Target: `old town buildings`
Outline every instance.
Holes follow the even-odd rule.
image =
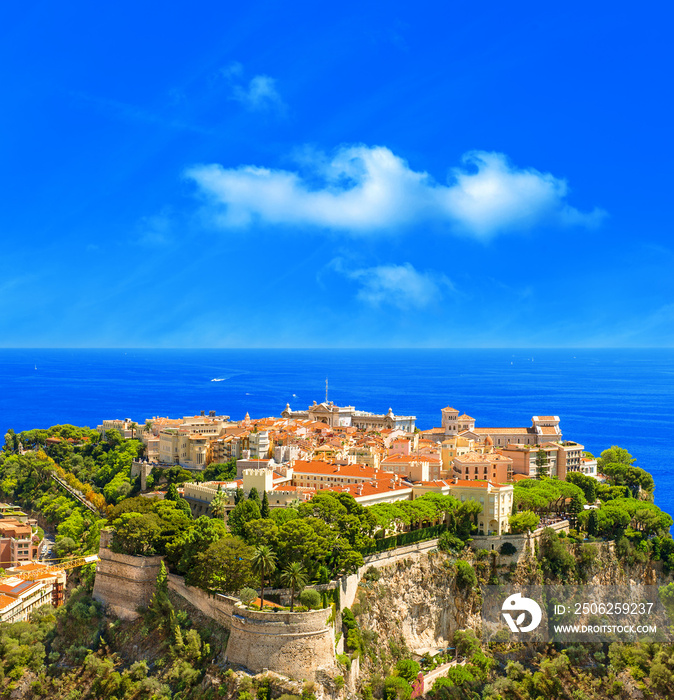
[[[418,430],[415,416],[395,414],[391,408],[382,415],[359,410],[352,406],[338,406],[326,400],[299,411],[286,406],[279,417],[251,418],[248,414],[239,422],[214,413],[178,419],[155,417],[141,424],[140,428],[128,421],[103,421],[101,431],[119,426],[129,438],[129,430],[146,444],[146,459],[161,469],[177,464],[198,473],[211,463],[237,462],[236,478],[229,482],[196,482],[184,484],[184,495],[195,515],[206,514],[217,492],[225,492],[228,510],[233,508],[236,490],[266,492],[272,509],[309,500],[315,492],[326,489],[347,492],[364,505],[413,499],[427,492],[450,493],[459,499],[475,499],[484,506],[480,528],[487,532],[500,533],[507,530],[507,518],[512,507],[512,484],[515,478],[534,478],[540,474],[563,479],[570,470],[596,475],[596,461],[586,456],[582,444],[562,440],[559,416],[533,416],[529,427],[480,427],[476,419],[449,406],[440,410],[440,427]]]

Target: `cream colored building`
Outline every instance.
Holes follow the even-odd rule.
[[[322,422],[331,427],[352,426],[369,431],[379,431],[383,429],[397,429],[407,432],[414,432],[416,421],[416,416],[399,416],[394,414],[390,407],[386,415],[357,410],[352,406],[338,407],[332,401],[319,403],[315,403],[304,411],[292,411],[288,403],[281,414],[282,418],[301,419],[308,419],[315,422]]]
[[[475,419],[465,414],[460,414],[458,410],[448,406],[441,410],[441,427],[424,431],[424,435],[436,442],[442,442],[448,439],[461,435],[475,439],[476,443],[484,443],[488,437],[493,441],[495,447],[503,447],[509,444],[522,444],[537,445],[551,441],[557,442],[562,440],[559,416],[533,416],[531,427],[500,427],[488,428],[476,427]]]
[[[509,518],[512,511],[514,492],[513,484],[495,484],[488,481],[471,481],[455,479],[449,480],[442,480],[413,486],[413,497],[417,498],[429,492],[435,492],[452,496],[461,502],[471,500],[480,503],[483,508],[477,519],[478,530],[479,534],[490,535],[499,535],[509,532]]]
[[[227,501],[226,507],[228,512],[235,507],[235,495],[238,488],[242,489],[246,498],[254,487],[261,498],[267,493],[270,508],[284,507],[308,500],[312,497],[314,490],[293,486],[288,476],[277,476],[271,469],[259,468],[244,470],[242,479],[228,482],[191,482],[183,484],[183,496],[190,506],[192,513],[195,517],[211,514],[210,505],[219,491],[225,494]]]
[[[376,470],[380,468],[381,458],[379,451],[374,446],[366,445],[355,445],[357,446],[352,446],[347,449],[347,458],[349,463],[359,463],[364,464]]]
[[[248,448],[250,451],[250,459],[260,459],[269,458],[271,454],[269,435],[268,431],[251,431],[248,437]]]
[[[167,464],[174,464],[194,469],[203,469],[208,463],[210,440],[208,436],[195,433],[193,434],[173,429],[164,429],[159,434],[159,454],[160,462]]]
[[[388,457],[380,462],[380,468],[382,472],[392,472],[404,478],[408,478],[413,481],[429,481],[439,479],[441,475],[441,470],[442,464],[439,457],[431,455],[401,455],[395,454]]]

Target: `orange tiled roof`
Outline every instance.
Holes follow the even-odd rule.
[[[486,463],[502,461],[512,461],[511,459],[500,454],[481,454],[474,452],[468,452],[455,458],[455,460],[464,463]]]
[[[512,486],[509,484],[502,484],[493,482],[486,480],[457,480],[456,482],[452,481],[450,482],[450,486],[457,486],[463,488],[485,488],[490,485],[494,487],[499,487]]]
[[[437,463],[441,460],[434,456],[425,454],[419,455],[398,455],[394,454],[381,461],[381,465],[402,463],[427,462],[433,462]]]
[[[0,593],[0,610],[3,610],[11,604],[16,602],[16,598],[11,597],[4,594]]]
[[[376,475],[376,469],[363,464],[338,465],[317,461],[304,461],[296,460],[293,466],[294,474],[314,474],[337,475],[341,476],[371,478]]]
[[[387,478],[383,479],[378,479],[358,484],[336,485],[322,489],[337,492],[348,492],[356,498],[404,490],[412,490],[412,484],[400,479]],[[390,484],[393,480],[393,485]]]

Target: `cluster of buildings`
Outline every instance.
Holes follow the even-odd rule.
[[[129,421],[104,421],[101,430],[116,427],[124,436],[140,438],[147,446],[146,459],[155,466],[179,465],[199,471],[212,462],[237,461],[237,476],[232,481],[185,483],[183,493],[195,515],[207,514],[218,491],[227,495],[227,508],[233,508],[235,490],[266,492],[271,507],[283,507],[308,500],[320,489],[348,492],[362,505],[411,500],[429,492],[450,493],[460,500],[473,499],[484,505],[478,526],[486,534],[500,534],[507,530],[512,507],[514,481],[536,477],[541,471],[564,480],[568,472],[577,471],[596,476],[596,460],[586,458],[583,445],[563,439],[559,416],[533,416],[529,427],[477,427],[475,419],[449,406],[441,410],[440,426],[419,431],[414,415],[397,415],[390,409],[382,415],[358,410],[352,406],[338,406],[326,400],[302,410],[292,410],[288,403],[280,416],[236,421],[212,411],[180,419],[155,417],[140,425]]]
[[[14,622],[27,620],[31,612],[36,608],[47,603],[57,606],[63,605],[66,579],[65,571],[48,572],[45,566],[35,562],[39,557],[41,542],[38,533],[36,520],[30,518],[16,505],[0,503],[0,566],[4,571],[4,576],[0,580],[0,622]]]
[[[41,544],[37,532],[37,522],[21,510],[19,506],[0,502],[0,566],[4,569],[26,562],[30,562],[38,557]]]

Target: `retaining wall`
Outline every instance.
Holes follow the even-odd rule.
[[[203,613],[228,629],[231,623],[232,608],[239,601],[236,598],[219,594],[210,594],[196,587],[187,586],[184,582],[184,578],[173,574],[168,574],[168,588],[178,594]]]
[[[563,520],[547,526],[539,528],[533,532],[528,534],[505,534],[498,536],[474,536],[470,545],[473,550],[485,549],[489,551],[499,551],[500,547],[503,543],[508,542],[517,548],[517,552],[512,555],[500,555],[502,561],[519,563],[521,559],[525,558],[530,555],[533,556],[534,550],[534,541],[540,539],[546,527],[548,527],[558,533],[562,531],[568,532],[570,526],[568,520]]]
[[[408,557],[423,554],[437,548],[438,538],[424,541],[397,548],[376,553],[364,557],[364,564],[354,573],[339,580],[340,590],[340,611],[347,607],[351,607],[355,600],[359,581],[367,570],[371,567],[379,568]]]

